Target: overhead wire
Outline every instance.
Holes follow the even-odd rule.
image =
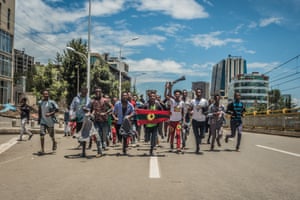
[[[271,89],[273,87],[280,89],[282,90],[280,91],[287,91],[296,89],[300,87],[300,86],[295,86],[297,87],[291,86],[287,83],[295,82],[299,83],[300,78],[299,73],[300,75],[299,67],[299,63],[298,63],[300,54],[296,56],[294,57],[285,62],[284,63],[277,66],[267,72],[273,74],[278,72],[280,74],[278,74],[272,77],[275,78],[273,77],[277,78],[272,80],[268,83],[274,83],[271,85]],[[292,62],[296,60],[296,64],[294,67],[290,68],[289,69],[284,71],[286,73],[283,73],[283,72],[280,68],[285,66]],[[282,71],[277,71],[280,70]]]

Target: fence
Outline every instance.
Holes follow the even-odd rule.
[[[246,113],[243,120],[243,125],[245,128],[254,129],[276,130],[285,131],[300,131],[300,115],[299,108],[295,109],[291,109],[275,110],[269,110],[261,112],[254,111],[253,113]]]

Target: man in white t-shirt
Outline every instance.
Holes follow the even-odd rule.
[[[168,82],[165,87],[165,98],[170,97],[168,102],[170,109],[171,114],[170,116],[169,125],[169,129],[170,145],[171,151],[174,147],[173,148],[174,137],[176,133],[176,143],[177,153],[181,152],[181,147],[180,149],[181,141],[181,123],[183,119],[184,109],[184,103],[181,99],[181,94],[183,93],[179,90],[174,90],[174,96],[175,97],[171,96],[172,89],[172,85]]]
[[[192,124],[193,131],[195,136],[196,145],[196,149],[195,153],[198,154],[200,153],[200,147],[201,141],[204,137],[205,130],[206,126],[206,113],[208,109],[208,102],[206,99],[202,98],[202,90],[198,88],[194,90],[196,91],[195,92],[196,98],[191,101]]]

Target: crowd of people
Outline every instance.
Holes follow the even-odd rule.
[[[227,109],[220,102],[220,94],[215,94],[213,99],[207,100],[202,95],[202,90],[198,88],[194,91],[194,98],[189,100],[187,90],[176,90],[172,91],[173,84],[169,82],[165,83],[164,99],[154,91],[149,91],[147,101],[142,96],[133,95],[129,92],[122,92],[121,99],[113,98],[103,94],[100,87],[94,88],[92,99],[88,95],[88,88],[82,87],[78,95],[74,97],[69,107],[65,110],[64,119],[65,128],[64,133],[65,136],[71,136],[77,139],[82,152],[79,156],[86,157],[86,149],[91,149],[94,142],[97,148],[96,157],[101,157],[110,146],[122,145],[122,154],[127,154],[128,146],[130,145],[135,146],[137,142],[143,141],[149,144],[149,155],[154,155],[155,146],[159,145],[160,139],[166,139],[170,146],[169,147],[171,152],[182,153],[187,147],[186,141],[192,131],[195,138],[195,154],[202,154],[200,147],[205,136],[208,132],[207,142],[210,146],[212,152],[215,148],[215,142],[220,148],[223,135],[223,126],[226,122],[225,117],[226,114],[230,115],[230,120],[231,134],[224,136],[226,143],[237,134],[237,142],[235,147],[236,151],[240,151],[240,147],[242,135],[242,117],[245,110],[243,103],[240,100],[240,94],[236,92],[232,103],[228,104]],[[55,116],[59,109],[57,103],[49,98],[49,91],[45,89],[42,93],[42,98],[38,104],[38,122],[40,126],[40,141],[41,149],[38,153],[42,155],[45,153],[44,143],[47,132],[52,140],[52,149],[54,152],[57,148],[57,143],[55,139],[55,134],[54,125],[57,121]],[[149,122],[143,125],[139,124],[139,120],[136,116],[136,110],[143,109],[153,111],[168,111],[169,115],[168,120],[157,122],[150,121],[154,116],[148,116]],[[29,140],[34,135],[25,128],[25,124],[29,122],[30,110],[26,102],[26,98],[23,98],[21,104],[21,113],[22,127],[20,133],[20,141],[24,133],[29,133]]]

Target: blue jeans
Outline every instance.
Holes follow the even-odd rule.
[[[192,122],[192,126],[195,137],[196,145],[196,151],[199,151],[200,149],[200,147],[201,141],[204,137],[206,126],[206,121],[197,121],[193,119]]]
[[[235,137],[236,133],[236,131],[238,132],[237,139],[237,141],[236,148],[239,149],[242,136],[242,122],[240,121],[231,120],[230,123],[231,131],[231,135],[227,135],[226,137],[231,138]]]
[[[107,138],[109,130],[109,126],[108,122],[96,122],[98,121],[94,122],[94,126],[98,133],[100,138],[101,143],[103,148],[107,148],[106,147]]]

